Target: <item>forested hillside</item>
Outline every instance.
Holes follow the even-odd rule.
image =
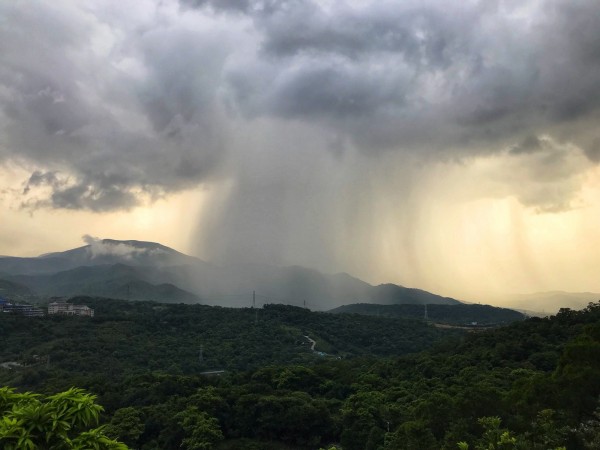
[[[427,314],[427,319],[433,322],[461,326],[492,326],[503,325],[525,319],[525,315],[517,311],[488,305],[472,304],[455,304],[451,305],[435,304],[422,305],[414,304],[390,305],[382,305],[362,303],[342,306],[329,311],[338,314],[357,314],[384,317],[423,319]]]
[[[90,320],[71,318],[38,319],[28,333],[24,332],[26,318],[2,317],[3,358],[51,354],[50,363],[0,373],[5,384],[45,392],[56,392],[74,384],[98,395],[98,402],[106,407],[107,434],[139,449],[207,448],[224,449],[316,449],[338,443],[344,450],[441,449],[468,448],[486,448],[492,442],[499,448],[556,449],[599,448],[600,417],[596,416],[600,391],[600,304],[593,304],[581,312],[563,310],[554,318],[534,318],[485,332],[442,335],[432,327],[416,322],[351,315],[317,314],[293,307],[274,306],[259,310],[256,324],[256,310],[229,310],[191,305],[164,305],[96,300],[97,317]],[[319,356],[301,342],[305,333],[340,357]],[[205,366],[213,368],[230,360],[229,370],[217,378],[198,374]],[[392,356],[426,347],[441,336],[444,340],[425,352]],[[198,362],[198,351],[204,342],[205,365]],[[264,334],[268,332],[273,344],[265,347]],[[231,314],[228,322],[213,322],[227,314]],[[215,342],[222,343],[213,356]]]
[[[298,307],[279,305],[240,309],[181,304],[164,304],[78,297],[73,299],[73,303],[83,303],[95,309],[95,318],[55,316],[32,318],[4,315],[0,324],[0,335],[4,344],[0,350],[0,360],[5,361],[34,361],[34,355],[45,360],[50,357],[49,370],[54,374],[63,373],[65,377],[83,374],[105,374],[116,377],[151,371],[173,374],[192,374],[211,369],[242,370],[259,368],[267,364],[312,364],[316,359],[400,355],[424,350],[443,337],[457,333],[435,329],[420,321],[408,319],[385,319],[314,312]],[[24,371],[29,386],[34,387],[40,374],[37,367]],[[316,341],[315,352],[311,351],[311,339]]]

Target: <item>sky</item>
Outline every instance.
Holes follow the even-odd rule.
[[[467,300],[485,300],[510,294],[551,290],[600,291],[600,4],[595,0],[470,1],[412,0],[395,1],[257,0],[57,0],[50,2],[11,0],[0,2],[0,255],[29,256],[83,246],[82,236],[156,241],[215,263],[253,262],[277,265],[301,265],[332,273],[344,271],[372,283],[393,282]]]

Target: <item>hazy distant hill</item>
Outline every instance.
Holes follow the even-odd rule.
[[[591,302],[595,302],[600,300],[600,293],[585,292],[581,293],[575,293],[560,291],[551,291],[528,294],[514,295],[502,300],[502,303],[510,307],[518,309],[523,309],[535,311],[541,314],[554,314],[561,308],[567,308],[579,310],[584,308]]]
[[[440,296],[424,291],[391,284],[373,286],[347,274],[325,274],[318,271],[297,266],[281,267],[258,264],[236,264],[228,266],[217,266],[179,252],[157,243],[138,241],[121,241],[106,239],[91,241],[88,245],[62,252],[49,253],[35,258],[0,257],[0,273],[7,273],[6,279],[23,285],[42,296],[92,295],[137,300],[154,300],[168,302],[202,303],[227,306],[252,306],[252,291],[257,293],[257,306],[269,303],[285,303],[317,309],[329,309],[347,303],[411,304],[458,304],[458,300]]]
[[[31,289],[24,285],[16,282],[0,279],[0,297],[13,299],[16,300],[27,300],[35,296]]]
[[[50,297],[59,296],[93,295],[132,300],[150,300],[166,302],[196,303],[201,300],[195,295],[169,283],[152,284],[147,278],[155,271],[141,267],[134,267],[121,264],[114,265],[84,266],[54,274],[40,275],[17,275],[12,278],[23,285],[30,286],[38,295]]]
[[[437,304],[454,305],[462,303],[457,300],[452,298],[439,296],[423,290],[411,288],[407,288],[393,284],[383,284],[374,288],[371,298],[373,303],[386,304]]]
[[[525,315],[511,309],[475,304],[428,304],[427,309],[428,319],[433,322],[455,325],[471,325],[475,323],[479,325],[501,325],[526,319]],[[406,318],[424,319],[425,311],[424,306],[414,304],[392,305],[362,304],[343,305],[328,312],[337,314],[350,313],[383,317]]]

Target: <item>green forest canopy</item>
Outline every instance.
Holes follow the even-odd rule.
[[[562,310],[555,317],[531,319],[479,333],[444,332],[417,321],[349,315],[328,315],[279,305],[259,310],[258,324],[253,320],[257,311],[202,307],[195,305],[167,305],[107,301],[101,306],[98,299],[96,319],[71,318],[34,319],[39,326],[26,329],[26,318],[2,317],[3,358],[28,359],[32,366],[0,372],[4,384],[50,394],[74,385],[92,391],[107,411],[103,418],[110,437],[122,440],[133,448],[150,449],[200,448],[313,449],[339,443],[345,449],[456,449],[460,441],[464,448],[487,448],[494,439],[497,448],[598,448],[600,420],[597,413],[600,390],[600,304],[592,304],[583,311]],[[301,337],[307,333],[332,356],[318,356]],[[217,378],[199,374],[207,367],[225,366],[230,361],[227,372]],[[50,364],[35,361],[32,351],[39,355],[51,354]],[[204,341],[206,361],[199,362],[198,347]],[[264,345],[264,334],[273,345]],[[192,351],[185,346],[195,342]]]

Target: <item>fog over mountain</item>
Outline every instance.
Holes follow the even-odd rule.
[[[600,106],[600,6],[595,0],[402,1],[256,0],[135,0],[26,2],[0,3],[0,210],[3,214],[0,254],[30,254],[75,246],[75,236],[86,233],[159,241],[219,266],[250,265],[310,267],[323,272],[349,272],[376,285],[388,281],[462,297],[554,290],[599,291],[596,220],[600,211],[600,135],[597,128]]]

